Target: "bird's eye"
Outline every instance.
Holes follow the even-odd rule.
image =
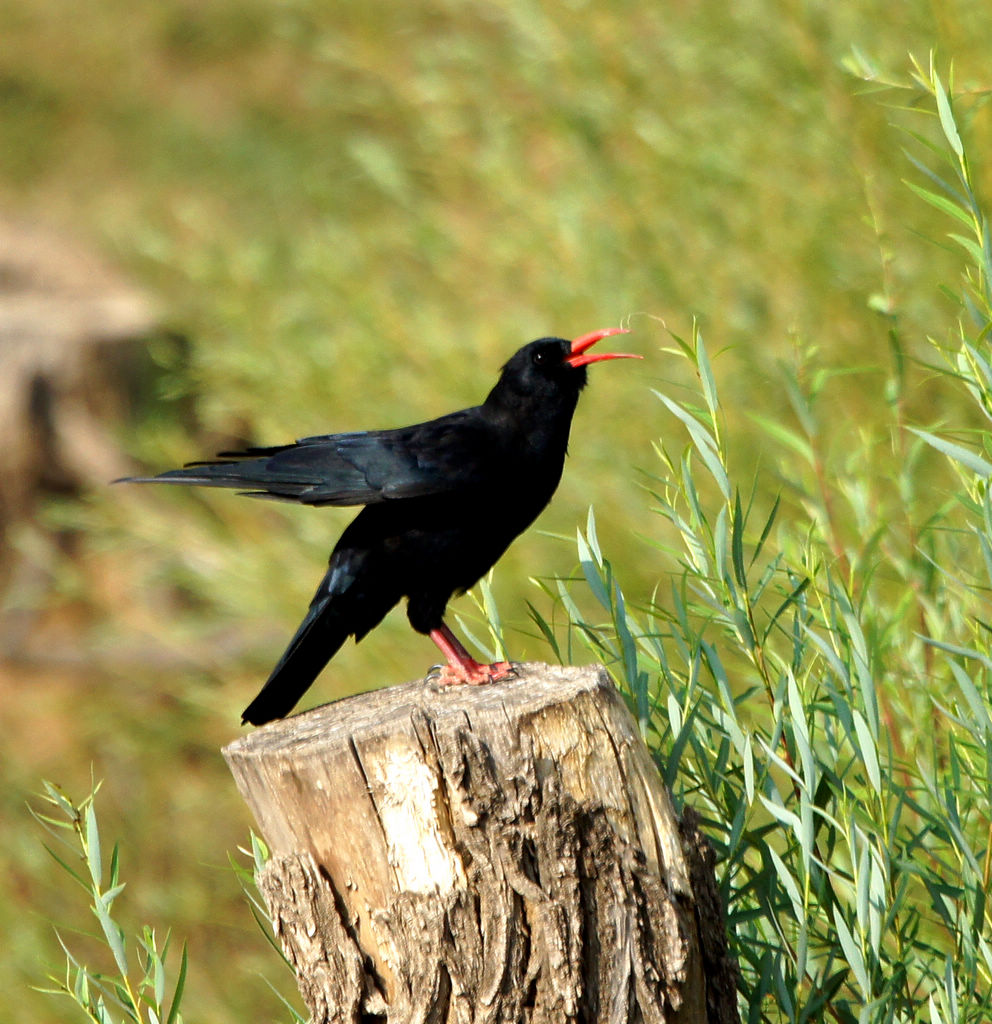
[[[546,349],[538,349],[533,356],[533,363],[537,366],[545,366],[549,365],[553,362],[554,356],[552,352]]]

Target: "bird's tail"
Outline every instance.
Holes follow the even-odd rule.
[[[244,711],[242,717],[242,723],[258,725],[286,716],[293,708],[352,631],[346,618],[341,616],[335,607],[334,594],[328,593],[325,579],[313,600],[306,616],[261,690]]]
[[[287,445],[267,448],[250,448],[240,452],[221,452],[217,460],[190,463],[182,468],[168,471],[154,476],[123,477],[113,483],[160,483],[238,489],[251,496],[273,497],[291,501],[300,500],[304,491],[315,484],[314,471],[291,462],[287,466],[273,457],[293,452],[297,446]]]
[[[258,695],[243,712],[242,722],[260,725],[288,714],[349,636],[354,636],[357,641],[378,624],[401,595],[385,584],[369,590],[360,583],[369,573],[368,552],[339,545],[332,554],[328,570],[312,600],[306,616]]]

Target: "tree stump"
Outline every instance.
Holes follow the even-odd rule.
[[[528,663],[511,682],[445,689],[418,682],[351,697],[257,730],[226,747],[223,752],[272,854],[257,878],[279,937],[294,967],[313,1022],[527,1024],[736,1021],[735,968],[728,955],[709,848],[692,823],[680,823],[628,710],[603,668],[558,668]]]
[[[0,422],[0,511],[7,522],[29,510],[38,490],[72,491],[90,483],[102,485],[128,468],[105,424],[121,410],[146,358],[137,342],[155,330],[158,322],[151,299],[82,244],[36,224],[0,215]]]

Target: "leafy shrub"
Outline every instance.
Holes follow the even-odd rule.
[[[563,659],[580,643],[608,664],[627,693],[668,783],[701,813],[719,852],[721,879],[743,976],[742,1011],[749,1021],[987,1021],[992,1016],[989,884],[992,873],[992,721],[990,715],[992,524],[988,422],[992,415],[992,244],[952,97],[931,62],[905,84],[885,83],[940,128],[936,139],[913,132],[914,193],[954,221],[948,239],[966,258],[951,337],[936,328],[930,341],[934,364],[910,359],[885,296],[872,304],[890,320],[891,369],[879,394],[882,435],[826,420],[821,403],[836,377],[807,356],[782,370],[781,386],[795,412],[792,426],[752,413],[764,436],[763,468],[745,484],[737,468],[709,355],[698,330],[668,350],[690,364],[698,385],[688,399],[656,394],[687,442],[658,444],[659,472],[649,483],[660,547],[673,552],[680,569],[658,585],[653,601],[635,609],[625,600],[619,573],[600,549],[593,512],[577,540],[584,589],[559,581],[541,587],[568,615],[565,636],[534,606],[531,615]],[[906,422],[910,388],[964,390],[976,415],[974,424]],[[849,66],[878,85],[878,75],[856,54]],[[594,596],[599,615],[581,611],[582,589]],[[844,451],[830,451],[826,438],[845,436]]]

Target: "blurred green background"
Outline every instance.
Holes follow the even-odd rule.
[[[854,52],[894,77],[907,78],[910,52],[954,62],[956,87],[988,88],[992,9],[987,2],[693,3],[336,3],[135,0],[131,3],[0,2],[0,209],[82,237],[156,298],[163,327],[147,344],[156,366],[154,389],[113,430],[134,468],[162,470],[236,442],[277,443],[307,434],[411,423],[481,400],[507,356],[541,334],[573,335],[631,318],[626,347],[646,360],[594,368],[576,419],[566,476],[553,505],[498,566],[493,583],[514,658],[548,657],[525,612],[542,595],[527,579],[573,571],[575,526],[595,504],[602,547],[623,570],[629,599],[646,599],[657,580],[677,568],[647,542],[642,472],[656,468],[650,444],[669,426],[649,388],[678,388],[662,348],[699,318],[735,420],[727,425],[742,453],[760,463],[749,412],[789,416],[776,364],[815,349],[820,366],[850,373],[826,401],[836,451],[869,436],[892,315],[916,352],[950,308],[936,284],[957,277],[959,258],[937,243],[947,227],[902,184],[917,174],[902,152],[910,119],[844,70]],[[6,1021],[59,1020],[60,1005],[28,990],[61,961],[50,921],[86,927],[25,808],[45,776],[82,797],[92,775],[105,780],[100,802],[104,833],[119,835],[135,925],[147,919],[190,940],[187,1016],[216,1022],[287,1019],[271,984],[296,998],[292,980],[258,933],[227,860],[251,825],[218,753],[302,615],[348,512],[293,509],[177,489],[101,488],[77,498],[52,498],[7,540],[44,584],[3,596],[5,613],[26,614],[42,653],[0,667],[4,838],[0,859],[0,985]],[[436,657],[398,609],[363,645],[346,647],[308,697],[309,704],[419,675]],[[988,107],[976,103],[967,123],[974,150],[987,153],[992,131]],[[50,636],[74,656],[45,659]],[[484,632],[469,598],[454,607]],[[937,415],[921,388],[920,415]]]

